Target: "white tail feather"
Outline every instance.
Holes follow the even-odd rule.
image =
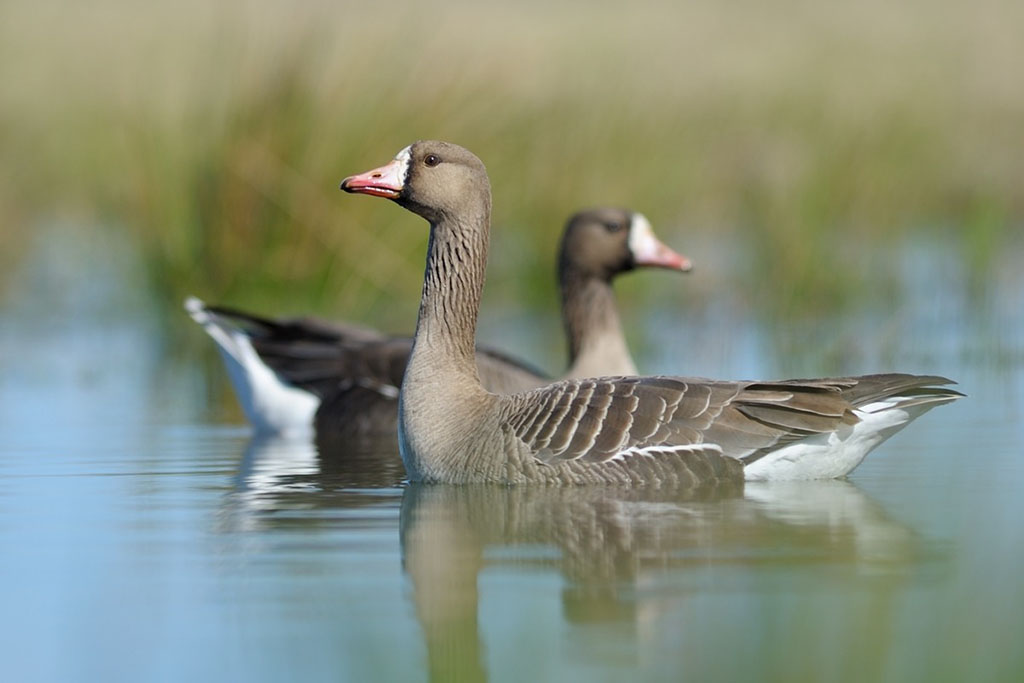
[[[187,312],[209,335],[216,343],[223,358],[238,399],[249,421],[258,432],[288,435],[302,435],[313,431],[313,420],[320,403],[319,396],[284,383],[259,357],[246,333],[210,312],[202,301],[195,297],[188,297],[184,305]]]
[[[858,466],[870,451],[899,431],[910,422],[937,405],[955,400],[956,396],[940,395],[924,400],[919,396],[897,396],[858,407],[854,412],[861,421],[851,425],[843,424],[834,432],[811,436],[768,453],[745,468],[744,472],[747,481],[768,481],[830,479],[845,476]]]

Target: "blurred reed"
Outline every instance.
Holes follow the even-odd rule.
[[[560,227],[569,212],[586,205],[623,204],[645,212],[665,239],[685,250],[689,235],[710,235],[742,246],[732,263],[750,305],[797,315],[887,295],[885,283],[868,282],[863,261],[845,256],[845,244],[887,244],[909,231],[941,232],[960,241],[982,289],[986,264],[1024,217],[1024,93],[1018,70],[1024,63],[1024,5],[1010,0],[813,3],[800,0],[678,3],[559,3],[425,2],[359,3],[187,2],[144,7],[122,0],[14,4],[0,7],[0,175],[0,248],[9,262],[40,219],[68,213],[103,222],[136,244],[144,255],[151,283],[174,305],[187,293],[273,311],[313,309],[407,329],[415,309],[427,230],[400,210],[337,192],[341,177],[381,164],[410,141],[425,137],[449,139],[471,148],[487,163],[495,192],[490,296],[547,303],[553,294],[552,261]]]

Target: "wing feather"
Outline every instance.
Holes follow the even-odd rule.
[[[681,448],[702,449],[738,458],[783,442],[833,430],[853,417],[849,404],[841,394],[847,383],[789,381],[780,383],[722,382],[664,377],[639,378],[631,377],[564,381],[512,398],[508,422],[516,436],[543,462],[574,460],[597,463],[627,459],[667,457]]]

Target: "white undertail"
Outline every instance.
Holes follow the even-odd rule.
[[[927,397],[897,395],[858,407],[853,411],[860,420],[854,424],[843,424],[833,432],[811,436],[775,450],[746,466],[744,473],[747,481],[784,481],[820,479],[831,479],[847,475],[860,464],[869,452],[909,423],[935,406],[954,400],[955,396],[943,396]]]
[[[262,361],[245,332],[208,310],[203,302],[194,296],[185,300],[185,309],[196,322],[200,324],[216,343],[223,358],[239,401],[249,421],[257,432],[290,436],[306,435],[313,431],[315,415],[320,405],[320,398],[313,394],[285,383]]]

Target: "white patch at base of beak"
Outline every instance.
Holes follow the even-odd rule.
[[[650,224],[646,217],[639,213],[634,213],[631,221],[628,247],[637,266],[652,266],[668,268],[683,271],[689,271],[692,265],[687,258],[679,254],[661,242],[654,234]]]
[[[629,250],[637,261],[645,261],[655,258],[660,252],[662,244],[655,236],[650,223],[642,213],[634,213],[630,226],[630,233],[628,243]]]
[[[404,187],[409,175],[409,169],[411,162],[411,144],[398,152],[394,158],[394,160],[400,162],[402,168],[400,180],[401,187]]]

